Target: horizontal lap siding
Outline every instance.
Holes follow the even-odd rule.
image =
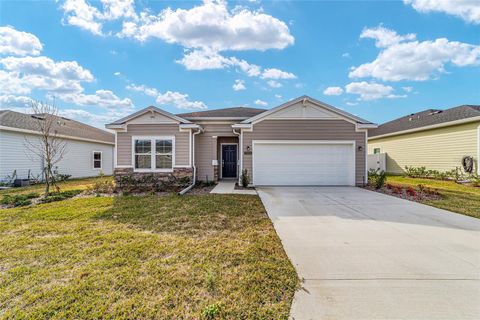
[[[204,181],[208,180],[211,181],[214,179],[214,167],[212,164],[212,160],[218,159],[217,156],[216,144],[214,143],[221,137],[238,137],[233,132],[231,126],[233,122],[232,123],[220,124],[200,124],[205,131],[195,136],[195,165],[197,169],[197,179]],[[218,139],[213,139],[215,135]]]
[[[175,166],[189,166],[189,132],[180,132],[178,124],[131,124],[127,126],[127,132],[117,132],[117,161],[118,165],[123,166],[127,165],[128,166],[132,165],[132,136],[175,136]]]
[[[473,157],[478,161],[477,149],[478,137],[478,128],[480,122],[465,124],[435,129],[396,136],[370,140],[368,145],[369,153],[373,153],[373,148],[380,148],[382,153],[387,153],[387,171],[391,173],[403,173],[405,166],[425,167],[432,170],[447,171],[461,166],[461,161],[462,157],[468,155]]]
[[[342,120],[265,120],[253,125],[253,132],[244,132],[243,137],[243,150],[245,150],[245,146],[252,146],[252,140],[355,140],[357,148],[362,145],[362,151],[355,150],[356,162],[355,175],[357,184],[363,184],[365,177],[365,132],[355,132],[355,125],[349,122]],[[251,175],[252,171],[252,155],[243,154],[243,166]]]

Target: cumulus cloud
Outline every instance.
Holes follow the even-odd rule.
[[[410,5],[416,10],[423,13],[436,12],[442,12],[447,14],[456,16],[462,19],[467,22],[475,24],[480,24],[480,2],[475,0],[408,0],[404,0],[405,5]]]
[[[397,95],[393,94],[394,88],[390,86],[376,83],[369,83],[364,81],[362,82],[353,82],[346,85],[345,88],[347,93],[359,95],[359,100],[363,100],[366,101],[379,99],[384,98],[402,98],[407,96]]]
[[[376,47],[380,48],[384,48],[406,41],[411,40],[415,40],[416,36],[415,34],[399,35],[394,31],[380,26],[376,28],[365,28],[362,32],[360,36],[361,39],[366,38],[374,39]]]
[[[31,105],[31,98],[26,96],[3,95],[2,95],[0,97],[0,108],[5,109],[19,109],[24,110],[21,112],[25,112]]]
[[[295,79],[296,77],[293,73],[287,72],[274,68],[269,68],[271,69],[266,69],[262,72],[261,77],[263,79]]]
[[[102,29],[104,21],[109,21],[116,20],[120,18],[137,19],[137,14],[135,13],[133,0],[101,0],[103,11],[91,5],[84,0],[66,0],[61,7],[64,12],[64,17],[63,22],[70,25],[79,27],[96,35],[102,35],[103,33]]]
[[[242,80],[239,79],[235,80],[235,82],[232,87],[234,91],[239,91],[244,90],[246,89],[245,82]]]
[[[267,84],[271,87],[274,88],[278,88],[282,87],[282,84],[280,82],[273,80],[269,80],[268,82],[267,80]]]
[[[258,105],[263,107],[268,106],[268,103],[262,100],[258,99],[254,101],[254,104]]]
[[[76,93],[68,94],[64,94],[58,95],[59,98],[66,102],[81,106],[98,106],[106,108],[120,109],[129,110],[133,110],[134,105],[132,101],[128,98],[121,99],[110,90],[98,90],[93,94]]]
[[[139,92],[152,97],[155,98],[156,103],[160,105],[168,105],[173,106],[179,109],[207,109],[206,104],[200,101],[190,101],[187,94],[182,93],[174,91],[168,91],[164,93],[159,92],[157,89],[142,85],[129,84],[126,87],[127,90]]]
[[[410,36],[399,36],[393,31],[381,27],[373,29],[366,29],[362,34],[366,34],[366,30],[374,30],[369,33],[369,37],[376,39],[377,45],[383,49],[374,61],[352,68],[349,74],[349,78],[358,78],[371,77],[385,81],[399,81],[404,80],[425,81],[446,72],[445,67],[448,63],[458,67],[472,66],[480,64],[480,46],[454,41],[450,41],[445,38],[440,38],[433,41],[421,41],[415,40]]]
[[[259,11],[252,11],[246,8],[238,8],[229,11],[226,1],[218,0],[205,0],[202,4],[189,9],[176,9],[166,8],[156,15],[144,10],[137,21],[127,21],[123,23],[123,30],[118,34],[123,37],[131,37],[141,41],[145,41],[150,38],[157,38],[169,43],[179,44],[187,48],[209,48],[217,51],[232,50],[253,50],[282,49],[294,43],[294,38],[290,33],[288,26],[282,21],[272,16]]]
[[[406,92],[411,92],[413,91],[413,87],[409,86],[405,86],[401,88]]]
[[[0,27],[0,54],[10,54],[18,56],[33,55],[39,55],[43,48],[41,43],[39,39],[34,35],[26,32],[18,31],[12,27],[8,26],[3,26],[5,27]]]
[[[327,87],[323,92],[324,95],[331,96],[337,96],[342,94],[343,93],[343,89],[340,87]]]

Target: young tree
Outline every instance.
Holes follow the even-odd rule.
[[[62,124],[61,119],[58,115],[58,109],[53,105],[43,102],[32,100],[31,102],[32,116],[35,126],[35,131],[39,132],[39,139],[33,139],[25,138],[25,147],[29,150],[36,156],[42,159],[43,166],[42,171],[45,184],[45,194],[49,193],[52,186],[59,192],[59,188],[56,182],[53,170],[54,166],[62,159],[66,151],[66,140],[59,137],[58,130]]]

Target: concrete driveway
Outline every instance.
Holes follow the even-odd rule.
[[[259,194],[291,260],[303,282],[302,289],[296,293],[291,315],[295,319],[480,319],[480,220],[358,188],[348,187],[276,187],[278,188],[259,188]]]

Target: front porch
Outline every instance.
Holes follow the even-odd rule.
[[[213,153],[214,157],[212,160],[212,164],[214,167],[214,181],[225,180],[229,180],[234,181],[238,180],[240,174],[239,159],[239,141],[238,137],[234,136],[230,136],[226,137],[212,137],[216,142],[214,141],[213,145],[215,149]]]

